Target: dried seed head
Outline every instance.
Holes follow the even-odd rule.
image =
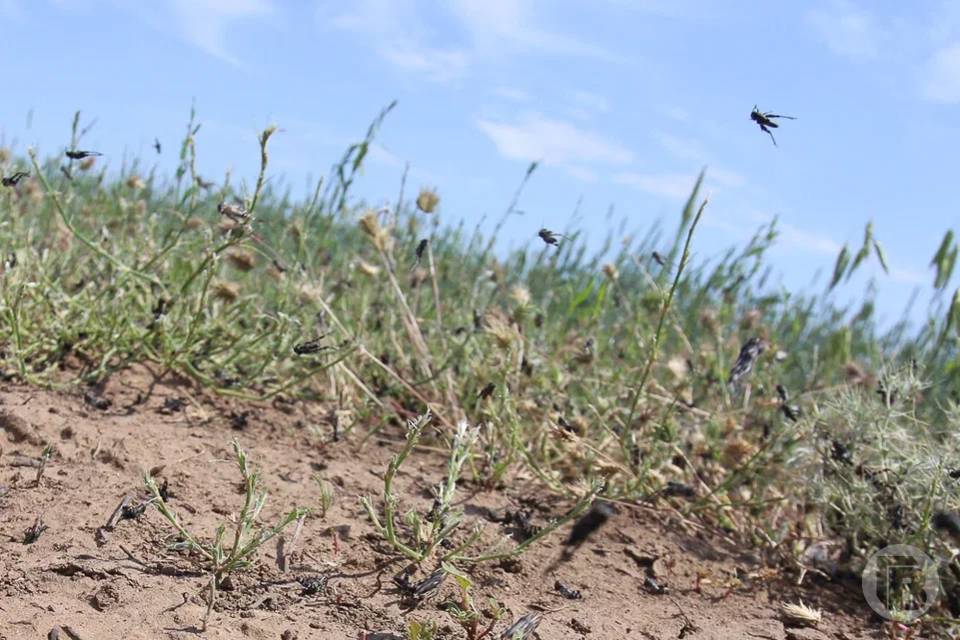
[[[855,362],[851,361],[844,366],[844,374],[848,383],[856,385],[865,381],[867,377],[866,374],[861,366]]]
[[[521,285],[516,285],[510,289],[510,296],[518,306],[524,307],[530,304],[531,300],[531,295],[529,290],[525,287]]]
[[[758,325],[763,313],[760,309],[751,309],[745,313],[741,321],[741,327],[745,330],[752,330]]]
[[[256,265],[256,259],[254,254],[250,251],[238,248],[234,248],[227,253],[226,258],[228,263],[233,267],[241,271],[246,272],[251,271]]]
[[[421,211],[428,214],[433,213],[436,209],[439,203],[439,198],[434,189],[422,188],[417,198],[416,203],[417,208]]]
[[[702,326],[710,333],[716,333],[718,326],[716,313],[710,309],[704,309],[700,314],[699,319]]]
[[[145,184],[139,176],[135,175],[130,175],[126,181],[126,186],[131,189],[138,190],[144,188]]]
[[[203,228],[205,224],[204,220],[198,217],[194,216],[187,219],[184,224],[187,230],[197,230]]]
[[[508,350],[515,342],[519,342],[522,338],[517,330],[510,321],[502,312],[497,309],[492,309],[484,316],[483,323],[484,332],[493,337],[498,347],[503,350]]]
[[[79,164],[79,169],[83,171],[87,171],[93,168],[96,162],[96,158],[91,156],[82,159]]]
[[[369,209],[359,220],[359,225],[363,233],[369,237],[377,249],[382,251],[387,249],[388,234],[380,224],[377,212]]]
[[[611,478],[619,473],[623,470],[620,466],[612,463],[602,461],[598,461],[594,467],[598,475],[607,479]]]
[[[613,281],[617,280],[619,276],[619,272],[616,266],[610,263],[608,263],[603,265],[602,270],[606,277]]]
[[[737,437],[730,440],[724,448],[724,459],[726,463],[732,466],[738,465],[746,460],[755,453],[756,449],[750,442],[741,438]]]
[[[369,263],[363,260],[359,260],[356,265],[357,271],[367,276],[372,277],[377,277],[380,273],[381,269],[377,266]]]
[[[689,372],[689,368],[687,359],[681,356],[674,356],[668,360],[666,366],[676,380],[681,381],[685,380]]]
[[[359,225],[362,231],[370,238],[377,238],[382,232],[376,212],[372,210],[368,210],[359,220]]]
[[[304,283],[299,287],[298,294],[298,298],[302,304],[315,304],[322,299],[322,288],[318,285],[311,283]]]
[[[0,163],[4,163],[10,160],[11,156],[11,153],[9,149],[5,147],[0,147]]]
[[[417,267],[412,271],[410,275],[411,283],[411,288],[415,288],[424,282],[429,278],[429,271],[421,267]]]
[[[44,199],[44,193],[41,187],[36,180],[30,180],[25,183],[25,187],[23,188],[22,195],[27,198],[30,202],[37,203]]]
[[[212,289],[212,294],[214,298],[227,303],[235,302],[240,297],[240,288],[238,284],[230,282],[220,281],[213,284]]]
[[[817,626],[822,620],[822,611],[809,607],[800,600],[799,604],[787,603],[781,603],[781,613],[788,622],[803,626]]]

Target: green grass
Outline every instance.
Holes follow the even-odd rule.
[[[656,227],[636,238],[611,236],[594,252],[574,232],[557,246],[498,254],[496,237],[444,221],[443,194],[415,194],[387,211],[370,211],[349,191],[388,107],[305,202],[270,189],[269,128],[250,147],[262,161],[253,189],[228,181],[204,188],[195,171],[198,126],[192,116],[174,177],[167,179],[144,172],[136,162],[115,175],[95,164],[69,163],[70,180],[60,168],[64,160],[2,152],[0,172],[29,169],[34,176],[0,192],[0,247],[5,262],[0,284],[0,367],[5,377],[60,389],[94,384],[138,362],[225,395],[251,399],[298,398],[328,403],[341,411],[344,436],[387,430],[402,437],[404,419],[431,410],[434,426],[417,437],[453,449],[457,422],[479,425],[468,453],[458,463],[459,480],[494,491],[525,467],[549,490],[576,499],[598,478],[606,478],[604,497],[621,502],[658,501],[764,547],[787,565],[822,540],[840,541],[843,566],[855,568],[876,548],[896,542],[915,544],[933,554],[948,550],[930,524],[933,512],[960,507],[952,471],[960,466],[954,433],[958,419],[960,295],[949,296],[958,243],[949,232],[932,261],[936,304],[926,322],[877,330],[870,297],[850,309],[832,304],[829,291],[789,292],[772,287],[767,253],[778,237],[776,222],[760,228],[749,242],[708,263],[690,259],[699,218],[711,216],[695,187],[673,233]],[[829,289],[873,258],[887,266],[870,224],[861,248],[839,255]],[[726,384],[741,345],[754,336],[770,343],[738,388]],[[243,203],[253,220],[238,224],[217,212],[220,202]],[[789,420],[774,390],[780,383],[803,415]],[[503,218],[512,214],[537,166],[531,164]],[[694,491],[693,498],[669,497],[681,484]],[[960,565],[951,560],[944,576],[960,576]],[[83,140],[77,118],[71,147]],[[429,239],[417,264],[416,248]]]

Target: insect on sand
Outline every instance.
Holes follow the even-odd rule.
[[[574,551],[582,545],[588,538],[605,524],[617,511],[616,507],[611,503],[597,500],[582,517],[575,522],[564,544],[563,556],[567,558],[571,557]]]
[[[751,120],[757,123],[761,130],[769,134],[774,145],[778,146],[770,128],[778,128],[780,125],[772,120],[780,118],[795,120],[795,117],[775,114],[768,112],[761,112],[755,105],[750,115]]]

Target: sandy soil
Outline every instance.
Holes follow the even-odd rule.
[[[313,405],[252,405],[204,397],[183,384],[155,384],[142,372],[119,376],[93,396],[61,394],[12,385],[0,386],[0,640],[79,637],[83,640],[196,637],[237,639],[402,638],[409,620],[434,619],[442,625],[441,638],[467,637],[442,607],[458,593],[449,579],[435,597],[410,610],[402,603],[391,578],[405,566],[373,533],[357,497],[380,494],[387,458],[398,449],[402,431],[399,424],[367,439],[360,429],[334,443],[327,409]],[[497,599],[509,612],[488,637],[497,638],[511,621],[532,610],[543,616],[535,637],[546,639],[683,638],[851,639],[880,637],[878,621],[859,605],[856,591],[849,586],[820,584],[797,588],[760,565],[755,555],[677,520],[669,511],[624,507],[566,562],[559,562],[568,527],[525,554],[519,562],[472,568],[477,602]],[[233,577],[230,591],[222,592],[205,633],[199,629],[206,605],[202,593],[207,579],[190,558],[168,549],[174,532],[152,507],[107,531],[102,528],[125,495],[136,505],[144,496],[142,473],[149,469],[169,484],[170,502],[189,528],[207,537],[240,508],[242,499],[228,443],[236,436],[262,472],[270,494],[263,516],[268,523],[295,505],[319,507],[319,491],[311,476],[320,472],[336,489],[336,502],[324,518],[308,517],[284,573],[277,568],[277,545],[265,544],[256,566]],[[534,524],[542,524],[570,506],[519,478],[500,492],[481,492],[466,486],[460,495],[469,520],[483,522],[490,537],[505,533],[499,518],[506,510],[531,509]],[[429,449],[415,452],[398,477],[404,508],[430,509],[429,487],[441,480],[443,459]],[[778,603],[800,600],[824,610],[824,621],[815,629],[784,625]],[[37,486],[37,462],[47,443],[56,448]],[[33,544],[24,544],[25,531],[40,517],[46,528]],[[580,592],[580,599],[567,599],[554,588],[558,580]]]

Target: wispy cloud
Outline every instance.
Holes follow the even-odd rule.
[[[827,234],[807,231],[791,224],[779,221],[777,225],[779,233],[778,245],[786,248],[797,249],[805,252],[826,255],[837,255],[843,246]]]
[[[527,92],[517,88],[508,86],[501,86],[495,88],[493,92],[497,97],[516,102],[528,102],[531,100],[531,96]]]
[[[960,41],[939,49],[932,57],[927,64],[923,95],[928,100],[941,103],[954,104],[960,102]]]
[[[662,132],[655,133],[655,138],[663,149],[676,159],[707,167],[706,176],[708,186],[727,188],[738,188],[746,185],[747,181],[745,177],[738,172],[716,165],[714,158],[700,141],[692,138],[682,137]]]
[[[242,66],[240,61],[229,49],[227,44],[229,28],[235,23],[247,19],[268,15],[274,12],[274,8],[269,0],[172,0],[172,8],[177,17],[184,36],[194,45],[211,55],[235,66]]]
[[[18,20],[22,18],[22,8],[17,0],[0,0],[0,17],[7,19],[14,19]]]
[[[671,200],[685,201],[690,194],[696,181],[696,176],[683,173],[655,173],[623,172],[616,174],[613,178],[614,182],[626,186],[632,187],[644,192]]]
[[[437,44],[438,38],[418,12],[418,3],[414,0],[359,0],[344,11],[331,13],[329,7],[321,5],[318,16],[322,23],[337,29],[354,33],[370,41],[375,52],[384,60],[397,69],[418,75],[430,81],[444,82],[462,76],[467,66],[469,54],[467,47]]]
[[[571,105],[569,109],[570,115],[582,120],[587,120],[599,115],[605,114],[609,112],[611,107],[609,101],[604,97],[595,93],[584,91],[576,91],[571,94],[570,101]]]
[[[539,25],[531,0],[487,0],[480,3],[475,0],[455,0],[449,5],[453,15],[469,33],[475,49],[479,52],[502,52],[504,47],[527,50],[544,54],[591,58],[608,61],[621,61],[620,57],[604,47],[567,34],[548,30]]]
[[[491,0],[481,3],[470,0],[456,0],[446,4],[428,5],[421,0],[361,0],[344,12],[331,14],[328,8],[321,6],[320,18],[325,24],[364,36],[371,41],[378,55],[399,70],[418,74],[428,79],[443,82],[463,77],[471,64],[480,59],[502,57],[507,54],[521,52],[591,58],[609,62],[619,60],[618,56],[602,47],[575,37],[545,29],[539,25],[530,0]],[[441,29],[429,29],[428,23],[447,26]]]
[[[874,17],[866,11],[845,0],[836,0],[825,7],[810,11],[807,15],[807,21],[819,35],[829,49],[836,54],[857,61],[866,61],[878,56],[884,36],[884,31]]]
[[[507,122],[481,118],[476,124],[493,142],[500,154],[507,158],[528,161],[541,161],[547,164],[565,168],[574,177],[590,180],[597,178],[590,165],[613,166],[629,164],[633,159],[633,154],[621,144],[593,131],[578,126],[566,121],[553,118],[537,113],[529,113],[514,122]]]

